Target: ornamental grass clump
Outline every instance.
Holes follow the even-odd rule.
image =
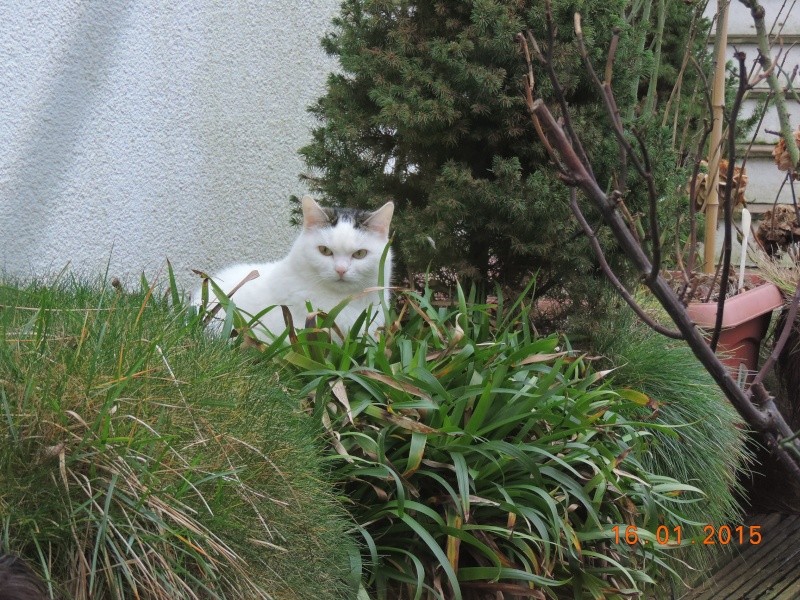
[[[655,431],[642,460],[647,469],[659,474],[667,475],[703,489],[706,495],[698,502],[683,506],[684,514],[692,520],[716,528],[727,523],[739,523],[742,509],[736,499],[745,497],[740,481],[747,473],[752,456],[748,448],[745,424],[688,347],[659,335],[636,320],[630,311],[620,311],[613,319],[595,326],[591,342],[594,351],[604,356],[613,371],[613,385],[639,390],[648,398],[648,406],[633,406],[621,412],[628,418],[645,418],[671,429]],[[718,544],[696,544],[686,549],[685,562],[698,569],[711,565],[725,547]]]
[[[105,285],[62,280],[56,284],[0,285],[0,550],[25,556],[47,582],[51,598],[128,600],[346,598],[349,590],[349,538],[320,464],[316,431],[309,419],[298,413],[273,369],[200,333],[180,305],[160,299],[154,287],[145,285],[135,294]]]
[[[704,497],[700,488],[649,470],[643,460],[655,432],[675,436],[670,426],[622,416],[647,402],[641,392],[608,384],[609,372],[594,370],[592,362],[558,336],[539,337],[530,325],[528,293],[513,302],[478,303],[459,289],[456,303],[436,303],[431,293],[399,292],[399,314],[387,315],[388,328],[378,340],[350,335],[336,342],[335,314],[311,316],[303,330],[290,330],[287,345],[262,347],[265,356],[280,360],[295,372],[296,384],[309,399],[307,410],[325,427],[329,442],[329,459],[344,503],[362,540],[360,597],[381,599],[556,598],[635,596],[652,590],[679,566],[673,551],[691,544],[690,537],[700,532],[686,508]]]

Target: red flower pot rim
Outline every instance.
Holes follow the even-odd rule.
[[[778,287],[762,278],[758,278],[760,282],[756,287],[741,293],[726,298],[722,323],[723,328],[735,327],[750,320],[779,308],[783,305],[784,299]],[[701,302],[691,302],[687,308],[688,314],[698,327],[709,329],[714,327],[716,319],[717,307],[717,301],[705,303]]]

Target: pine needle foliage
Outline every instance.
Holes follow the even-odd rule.
[[[330,492],[319,457],[316,427],[299,412],[272,369],[200,333],[183,308],[160,297],[160,290],[144,282],[139,292],[128,293],[103,283],[81,283],[63,275],[59,283],[0,286],[0,549],[25,556],[48,582],[51,597],[75,600],[319,599],[342,600],[349,591],[349,545],[342,513]],[[171,300],[180,300],[173,286]]]
[[[705,497],[700,487],[650,470],[645,461],[656,433],[674,437],[671,426],[624,416],[641,408],[642,393],[608,384],[608,372],[598,371],[562,337],[539,337],[530,325],[531,290],[516,300],[481,303],[474,292],[467,298],[458,286],[457,303],[440,305],[431,292],[400,292],[400,314],[389,312],[386,331],[377,341],[352,334],[337,340],[334,312],[310,317],[303,330],[290,330],[286,345],[258,346],[269,360],[279,360],[295,373],[296,383],[309,398],[308,409],[326,430],[329,441],[328,455],[343,500],[363,541],[360,598],[388,599],[537,598],[633,597],[653,590],[680,566],[675,551],[691,544],[689,506]],[[671,543],[656,543],[660,526],[673,532]],[[254,345],[239,322],[239,344]],[[673,531],[676,526],[685,532],[680,546]],[[225,312],[235,309],[229,300]]]
[[[445,279],[476,283],[487,294],[497,282],[514,287],[536,268],[539,292],[570,287],[573,301],[591,296],[593,266],[590,249],[572,221],[567,204],[568,193],[555,176],[527,115],[521,88],[525,66],[514,36],[527,28],[548,46],[544,3],[519,0],[441,0],[430,2],[402,0],[346,0],[322,46],[340,61],[341,71],[329,76],[326,93],[309,109],[319,121],[310,144],[300,151],[311,171],[306,178],[311,188],[332,203],[373,208],[392,198],[403,218],[396,223],[395,252],[411,282],[414,274],[430,271]],[[604,110],[575,48],[572,22],[575,9],[582,12],[584,31],[596,68],[602,71],[613,29],[621,31],[613,80],[623,114],[631,113],[639,98],[637,82],[647,82],[653,51],[637,47],[653,30],[625,0],[580,3],[553,0],[552,9],[558,32],[552,46],[554,64],[565,90],[576,125],[601,181],[611,181],[619,151],[605,121]],[[641,187],[630,173],[627,204],[633,214],[642,206]],[[672,2],[667,31],[686,31],[670,27],[673,21],[684,22],[693,9]],[[536,90],[547,100],[554,95],[546,74],[536,66]],[[676,160],[668,149],[651,154],[674,171]]]

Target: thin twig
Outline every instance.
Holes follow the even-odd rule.
[[[798,305],[800,305],[800,280],[798,280],[794,295],[790,303],[788,311],[783,328],[778,339],[774,345],[771,353],[753,380],[751,386],[761,383],[766,375],[770,372],[772,368],[778,359],[786,344],[791,330],[795,327],[798,311]]]
[[[716,351],[717,346],[721,332],[728,285],[728,277],[731,265],[732,241],[732,195],[736,153],[736,129],[735,125],[744,96],[748,88],[746,61],[745,53],[737,52],[736,57],[739,63],[739,85],[729,119],[727,146],[728,158],[728,163],[725,186],[722,199],[724,215],[724,233],[722,271],[720,279],[715,325],[710,342],[711,350]],[[706,223],[707,227],[717,225],[713,223]]]
[[[619,209],[622,213],[626,221],[628,222],[631,233],[635,240],[639,243],[641,242],[637,225],[637,223],[624,201],[621,191],[618,189],[612,193],[611,200],[616,202]]]
[[[651,209],[650,228],[653,239],[651,248],[652,256],[652,271],[646,275],[649,280],[654,280],[660,269],[660,247],[657,220],[652,217],[655,212],[654,204],[658,202],[654,179],[652,173],[633,150],[625,135],[620,113],[612,90],[609,81],[601,82],[591,63],[585,43],[581,23],[581,15],[575,12],[574,25],[579,51],[587,72],[589,73],[602,95],[607,112],[612,122],[612,128],[624,157],[630,159],[639,175],[646,181]],[[626,160],[620,160],[621,164],[625,164]]]
[[[565,128],[574,146],[577,153],[587,170],[593,174],[592,167],[573,126],[571,116],[565,93],[553,66],[553,53],[555,45],[555,29],[552,14],[552,6],[550,0],[546,0],[546,18],[548,26],[549,39],[547,48],[544,52],[530,30],[526,32],[528,40],[538,60],[543,66],[554,89],[554,93],[561,108]],[[529,72],[533,72],[529,62]],[[529,54],[526,59],[530,58]]]
[[[559,164],[557,155],[547,141],[538,119],[531,110],[533,103],[533,92],[535,88],[535,81],[530,51],[527,40],[523,34],[519,33],[516,37],[517,41],[523,49],[524,54],[528,71],[526,77],[524,89],[526,101],[534,128],[543,144],[548,155],[555,164]],[[529,35],[534,44],[535,42],[530,34]]]
[[[649,277],[652,281],[657,276],[661,269],[661,250],[660,233],[658,221],[658,196],[652,171],[652,166],[649,155],[644,141],[639,132],[633,132],[639,144],[646,175],[646,179],[648,194],[650,235],[652,239],[651,243],[652,269]]]
[[[598,239],[582,212],[577,200],[577,193],[575,188],[570,188],[570,207],[577,220],[587,237],[601,269],[609,281],[623,299],[636,314],[640,320],[655,331],[667,337],[674,339],[683,339],[682,333],[669,329],[661,325],[651,318],[637,302],[617,277],[608,263]]]
[[[619,41],[620,31],[619,27],[615,27],[612,31],[612,37],[607,57],[604,77],[604,81],[610,85],[611,83],[613,71],[613,66]]]
[[[690,58],[693,58],[692,54],[696,38],[698,21],[702,16],[702,12],[699,7],[694,10],[686,45],[680,68],[677,75],[675,83],[667,100],[664,110],[664,115],[660,126],[665,127],[671,110],[672,103],[676,97],[680,97],[684,78]],[[676,123],[680,110],[680,104],[676,105],[675,115]],[[673,125],[673,145],[676,138],[676,131]]]
[[[696,214],[697,210],[696,201],[697,193],[696,186],[701,164],[700,160],[696,158],[694,162],[692,175],[690,180],[689,209],[689,225],[690,235],[689,246],[688,269],[687,276],[694,271],[697,248]],[[711,131],[711,124],[706,120],[703,134],[699,143],[697,157],[701,156]],[[707,178],[707,186],[709,182]]]

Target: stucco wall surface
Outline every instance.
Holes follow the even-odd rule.
[[[111,274],[133,280],[143,271],[152,277],[170,258],[184,287],[195,284],[190,268],[213,270],[231,262],[273,259],[283,255],[297,232],[288,223],[289,195],[305,192],[297,177],[305,168],[296,151],[309,140],[313,122],[305,109],[323,92],[325,79],[336,63],[321,50],[319,40],[339,6],[338,0],[159,1],[155,0],[18,0],[0,3],[0,272],[23,277],[60,270],[68,261],[74,270],[101,274],[109,263]]]

